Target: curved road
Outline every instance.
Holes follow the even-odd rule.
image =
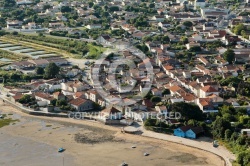
[[[221,146],[220,146],[216,148],[213,147],[212,142],[208,141],[193,140],[179,137],[176,136],[159,133],[157,133],[143,129],[143,134],[141,135],[154,138],[168,141],[184,145],[200,149],[205,151],[210,152],[217,155],[221,157],[225,160],[226,164],[226,166],[232,166],[231,160],[236,160],[236,159],[235,155],[227,150],[225,147]]]

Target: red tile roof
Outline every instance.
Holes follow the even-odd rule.
[[[36,92],[38,93],[35,93],[35,96],[48,100],[52,101],[53,99],[54,101],[54,98],[48,94],[40,92]]]
[[[201,88],[202,91],[207,92],[218,92],[216,89],[211,86],[207,85],[208,86],[203,86],[205,87]]]
[[[119,113],[120,111],[112,106],[113,107],[109,107],[103,110],[102,109],[102,113],[106,113],[111,114]]]
[[[87,100],[81,98],[77,98],[75,99],[70,101],[69,103],[76,106],[79,106],[85,103]]]

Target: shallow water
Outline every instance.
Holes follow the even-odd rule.
[[[44,166],[48,166],[52,164],[53,162],[53,166],[62,166],[64,161],[65,166],[67,165],[72,166],[74,165],[73,158],[73,157],[67,154],[63,153],[58,153],[57,151],[58,147],[53,147],[49,145],[42,143],[33,141],[26,138],[14,136],[11,136],[7,134],[0,133],[0,165],[3,166]]]

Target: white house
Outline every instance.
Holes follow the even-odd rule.
[[[61,83],[61,88],[63,93],[66,92],[79,92],[90,88],[88,84],[83,83],[79,81],[69,81],[71,82],[63,83],[65,82]]]
[[[196,0],[192,1],[189,1],[190,4],[194,6],[194,9],[197,9],[197,7],[201,7],[202,8],[206,6],[206,1],[204,0]]]
[[[57,28],[64,27],[64,23],[62,22],[51,22],[53,23],[49,23],[49,27],[52,28]]]
[[[201,98],[205,98],[209,95],[214,94],[218,96],[219,96],[219,91],[212,87],[213,86],[208,85],[203,87],[200,89],[200,96]]]
[[[250,136],[250,129],[241,129],[241,134],[247,133],[246,134],[249,138]]]
[[[42,93],[43,92],[38,92],[36,93],[35,94],[35,99],[37,100],[37,104],[40,106],[46,106],[52,103],[50,102],[55,99],[54,98],[48,94]]]
[[[102,25],[100,24],[91,24],[90,26],[90,24],[86,26],[86,28],[91,29],[97,29],[102,28]]]
[[[21,27],[23,23],[22,21],[14,20],[9,20],[5,23],[7,24],[7,29],[17,29],[21,28]]]
[[[167,114],[168,112],[166,106],[155,106],[156,111],[161,114]]]
[[[212,102],[210,98],[198,98],[195,102],[204,113],[217,112],[218,112],[218,110],[214,108],[213,102]]]
[[[112,38],[108,35],[103,35],[99,36],[96,40],[98,42],[102,44],[108,45],[112,45],[115,40],[115,39]]]
[[[65,82],[64,81],[64,79],[60,79],[56,78],[54,79],[52,79],[45,82],[45,87],[47,91],[52,92],[57,89],[61,89],[61,83]]]
[[[200,43],[190,42],[191,43],[186,44],[186,46],[188,50],[193,47],[200,46]]]
[[[155,15],[157,16],[153,16],[152,19],[153,20],[159,22],[163,22],[165,20],[165,16],[163,15]]]
[[[165,27],[170,27],[171,25],[171,23],[162,21],[163,22],[159,22],[158,25],[158,26],[162,28]]]
[[[18,5],[28,5],[34,3],[30,0],[17,0],[16,3]]]
[[[201,8],[201,14],[203,18],[212,17],[217,17],[222,16],[226,18],[228,17],[230,10],[231,9],[226,9],[210,8]]]
[[[203,39],[201,38],[203,37],[196,33],[192,35],[193,41],[202,41]]]
[[[37,29],[42,27],[38,26],[37,26],[35,22],[30,22],[26,25],[22,26],[22,29],[27,29],[31,30],[32,29]]]

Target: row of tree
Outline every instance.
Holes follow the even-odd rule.
[[[240,165],[245,166],[250,163],[250,157],[248,148],[250,144],[250,139],[247,135],[246,133],[241,134],[240,131],[243,128],[249,128],[250,126],[250,118],[247,114],[247,110],[245,108],[237,109],[231,106],[227,106],[225,105],[219,108],[219,112],[216,118],[212,124],[212,130],[211,130],[214,137],[214,138],[219,139],[227,144],[233,152],[237,154],[237,161]],[[233,122],[235,123],[230,123]]]

